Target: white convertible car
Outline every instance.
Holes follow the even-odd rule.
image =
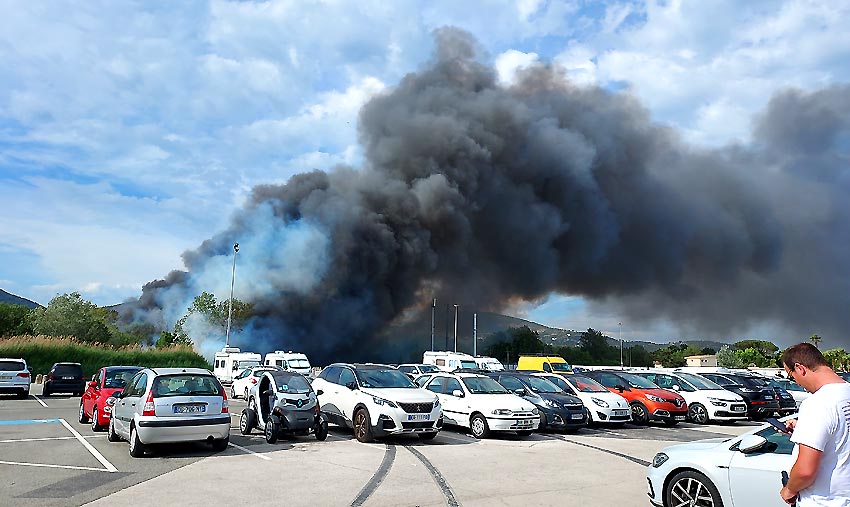
[[[782,507],[787,505],[778,494],[782,484],[782,472],[789,472],[794,462],[792,455],[793,445],[788,435],[779,432],[773,426],[765,425],[737,437],[725,439],[712,439],[667,447],[657,454],[648,468],[648,494],[652,505],[667,507],[733,507],[737,506]]]

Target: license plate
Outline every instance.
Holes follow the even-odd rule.
[[[408,415],[407,418],[408,421],[426,421],[430,420],[430,414],[416,414],[414,415]]]
[[[613,413],[613,415],[618,416],[624,416],[629,414],[629,411],[627,410],[614,410]]]
[[[745,411],[745,407],[739,406],[734,406],[733,408],[732,406],[732,411],[738,412],[742,412]]]
[[[180,413],[203,413],[207,410],[205,405],[176,405],[173,407],[173,411],[175,414]]]
[[[570,419],[577,420],[583,419],[583,414],[572,414]]]
[[[11,380],[11,378],[13,377],[4,375],[5,376],[0,376],[0,380]]]
[[[75,378],[72,376],[65,376],[61,378],[64,380],[72,380]]]
[[[517,425],[523,427],[531,427],[533,423],[534,420],[521,420],[519,421],[518,421]]]
[[[674,416],[674,420],[679,421],[684,421],[686,420],[686,416],[682,415],[678,416]]]

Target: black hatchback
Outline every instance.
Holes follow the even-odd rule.
[[[46,377],[43,387],[43,396],[49,396],[56,393],[72,393],[76,396],[81,396],[85,388],[85,382],[82,368],[80,363],[64,363],[55,363]]]
[[[587,413],[581,400],[577,397],[567,393],[561,388],[544,378],[528,373],[512,371],[485,372],[485,374],[498,382],[505,388],[532,403],[538,408],[540,415],[540,423],[537,431],[554,430],[575,431],[587,425]]]
[[[725,389],[734,392],[744,398],[747,408],[747,415],[753,419],[762,419],[772,415],[780,410],[779,398],[771,386],[761,379],[747,374],[727,373],[701,373],[699,374],[718,384]]]

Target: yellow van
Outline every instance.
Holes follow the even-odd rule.
[[[561,357],[555,356],[529,355],[521,355],[518,361],[517,370],[523,370],[542,371],[554,373],[563,373],[572,374],[573,372],[571,365]]]

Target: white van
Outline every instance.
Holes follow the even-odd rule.
[[[230,384],[234,376],[246,368],[261,365],[262,357],[260,354],[251,352],[241,352],[239,348],[235,347],[225,347],[220,351],[215,353],[213,373],[224,384]]]
[[[501,371],[505,370],[503,364],[498,360],[494,358],[485,356],[476,356],[474,358],[479,369],[490,371]]]
[[[423,355],[423,363],[433,365],[444,371],[451,372],[461,368],[466,369],[475,369],[479,368],[474,357],[468,354],[448,351],[426,351]]]
[[[306,376],[310,376],[312,368],[310,363],[306,355],[302,353],[298,353],[291,351],[276,351],[265,354],[264,363],[265,366],[279,366],[286,370],[296,372]]]

